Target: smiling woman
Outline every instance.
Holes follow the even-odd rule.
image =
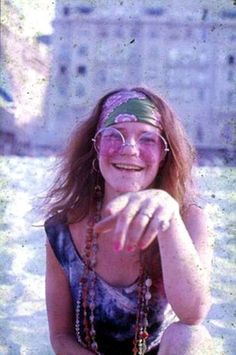
[[[63,158],[58,177],[48,195],[48,207],[50,218],[44,223],[48,239],[47,254],[46,292],[49,325],[52,344],[56,354],[162,354],[194,354],[211,353],[211,341],[207,330],[200,324],[207,314],[210,305],[209,276],[211,253],[205,213],[196,204],[191,171],[194,160],[194,151],[187,139],[181,124],[165,101],[145,88],[115,90],[101,98],[88,119],[75,129]]]

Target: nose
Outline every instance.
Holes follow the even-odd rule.
[[[132,155],[138,155],[139,151],[137,144],[135,140],[130,141],[123,143],[121,149],[121,154]]]

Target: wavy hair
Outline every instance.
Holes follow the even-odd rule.
[[[97,156],[92,140],[97,130],[100,115],[104,104],[108,97],[124,89],[119,89],[108,93],[99,100],[88,118],[78,123],[71,135],[66,148],[59,161],[57,174],[54,182],[46,197],[46,204],[47,216],[55,216],[65,223],[73,223],[80,221],[90,213],[94,208],[96,204],[96,197],[95,186],[99,184],[104,195],[104,180],[98,168],[94,168],[94,162]],[[154,103],[161,115],[163,130],[162,134],[168,143],[170,150],[166,155],[160,166],[154,182],[154,188],[163,189],[176,199],[179,204],[181,214],[195,199],[195,191],[192,176],[192,168],[195,161],[195,151],[189,141],[180,121],[167,103],[159,96],[148,89],[143,87],[136,87],[131,90],[143,93]],[[159,292],[161,283],[162,273],[158,243],[154,241],[147,249],[142,252],[144,266],[152,276],[153,284],[152,292]]]

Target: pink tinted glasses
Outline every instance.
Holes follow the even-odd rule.
[[[134,146],[138,147],[139,151],[145,153],[145,155],[152,154],[158,151],[163,150],[168,153],[169,150],[167,142],[164,137],[160,134],[156,132],[145,132],[141,133],[137,140],[135,141],[135,145],[127,142],[125,138],[121,132],[117,129],[112,127],[106,127],[108,128],[103,128],[98,131],[92,140],[94,144],[95,149],[99,154],[104,155],[111,155],[116,153],[120,153],[125,146]]]

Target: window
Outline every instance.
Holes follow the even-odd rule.
[[[60,95],[64,96],[67,92],[67,86],[65,85],[58,84],[57,87],[57,89],[60,94]]]
[[[236,18],[236,10],[223,10],[221,13],[221,17],[223,18],[227,18],[234,19]]]
[[[78,55],[85,56],[89,55],[88,54],[88,46],[86,45],[80,45],[78,49]]]
[[[108,33],[106,29],[104,28],[103,30],[103,28],[99,30],[98,35],[103,38],[104,38],[108,37]]]
[[[229,70],[228,72],[227,79],[229,82],[233,82],[234,80],[234,71],[233,70]]]
[[[87,74],[87,67],[84,65],[79,65],[77,68],[77,75],[83,75],[83,76]]]
[[[229,56],[228,54],[228,64],[230,65],[234,65],[235,64],[235,60],[234,56],[230,54]]]
[[[236,106],[236,95],[234,91],[230,90],[227,92],[227,105],[232,106]]]
[[[85,89],[84,85],[83,85],[79,83],[76,88],[75,95],[78,97],[83,97],[85,94]]]
[[[66,65],[60,65],[60,66],[59,70],[61,74],[65,74],[67,72],[67,68]]]
[[[166,11],[161,7],[149,7],[145,9],[145,13],[148,15],[155,16],[159,16],[164,15],[162,14]]]
[[[64,16],[68,16],[70,13],[70,8],[68,6],[64,6],[63,9],[63,14]]]
[[[106,71],[103,69],[102,69],[98,71],[96,75],[96,83],[101,84],[101,83],[105,83],[107,78],[106,77]]]
[[[92,11],[93,13],[94,8],[90,6],[77,6],[76,8],[77,12],[84,14],[86,14],[86,15],[91,13]]]

